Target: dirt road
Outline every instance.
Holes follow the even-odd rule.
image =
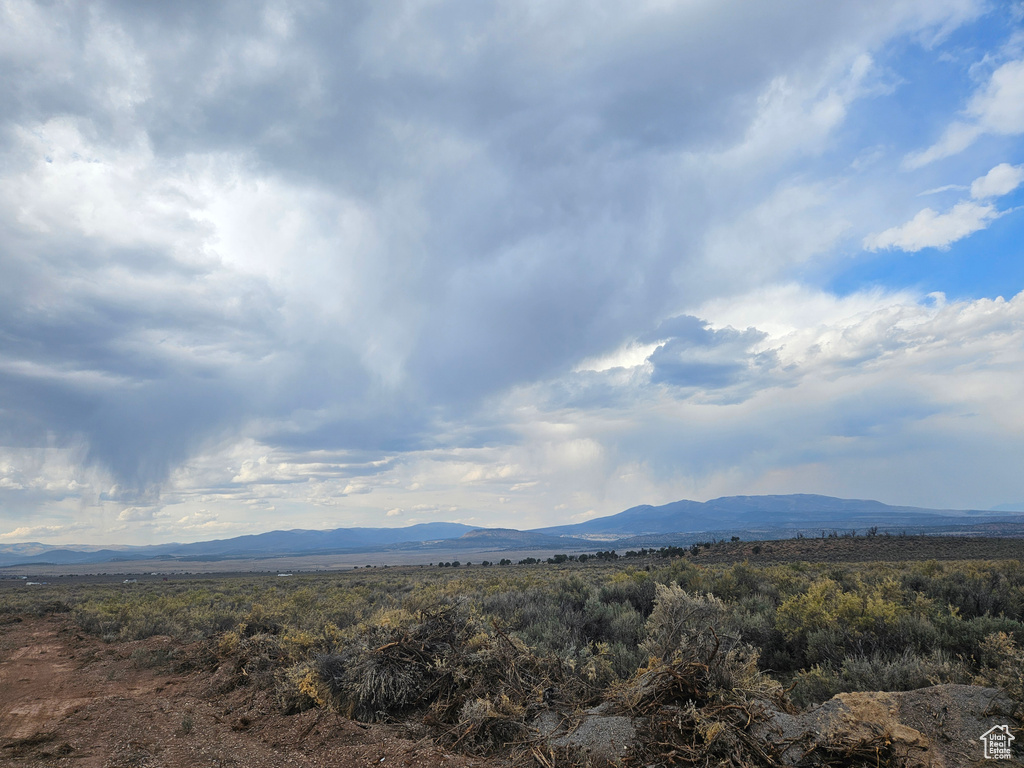
[[[78,768],[197,768],[204,766],[346,768],[381,766],[468,768],[502,765],[498,762],[445,753],[427,740],[414,741],[390,726],[359,724],[333,714],[313,710],[289,717],[279,714],[263,694],[242,688],[220,695],[211,693],[209,673],[173,674],[160,664],[173,646],[167,637],[129,643],[109,644],[81,633],[67,616],[4,617],[0,629],[0,766],[74,766]]]

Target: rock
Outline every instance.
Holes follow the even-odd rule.
[[[611,714],[611,706],[607,703],[585,711],[575,724],[568,723],[552,711],[544,712],[535,719],[532,725],[543,740],[555,749],[565,749],[584,756],[588,765],[598,768],[609,766],[621,766],[624,758],[631,750],[636,739],[636,730],[633,719],[626,716]]]
[[[909,768],[960,768],[984,762],[980,738],[991,726],[1005,724],[1016,727],[1018,707],[999,690],[974,686],[948,684],[905,692],[868,692],[839,694],[817,708],[795,715],[778,712],[758,727],[758,735],[775,743],[793,741],[781,757],[786,765],[796,765],[809,750],[839,749],[875,743],[901,756]]]

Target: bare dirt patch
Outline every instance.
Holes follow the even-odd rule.
[[[295,766],[351,768],[373,765],[382,766],[466,768],[503,765],[493,759],[485,761],[446,752],[427,740],[407,739],[408,733],[389,725],[364,725],[324,711],[308,711],[292,716],[280,715],[265,694],[242,687],[222,695],[215,695],[210,672],[177,673],[165,662],[173,642],[166,637],[110,645],[79,632],[68,616],[49,616],[44,618],[26,617],[0,625],[0,765],[71,766],[78,768],[192,768],[196,766]]]

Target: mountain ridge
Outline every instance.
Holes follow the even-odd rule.
[[[342,528],[327,530],[291,529],[183,544],[82,546],[29,543],[0,544],[0,567],[30,564],[87,564],[125,560],[210,560],[369,551],[492,548],[580,548],[614,544],[627,547],[635,542],[683,539],[697,533],[732,533],[777,538],[803,531],[874,527],[885,529],[970,526],[980,523],[1024,523],[1024,516],[992,510],[950,510],[888,505],[874,500],[849,499],[811,494],[730,496],[699,502],[685,499],[658,506],[645,504],[579,523],[523,530],[485,527],[446,522],[423,523],[399,528]]]
[[[704,502],[682,500],[658,506],[639,505],[614,515],[605,516],[574,524],[531,529],[536,532],[554,535],[588,535],[603,534],[632,535],[720,530],[758,526],[789,528],[846,525],[906,525],[948,524],[952,518],[977,519],[984,517],[993,518],[1006,514],[992,511],[937,509],[888,505],[874,500],[848,499],[811,494],[736,496],[721,497]]]

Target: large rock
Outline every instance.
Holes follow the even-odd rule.
[[[872,692],[839,694],[817,708],[795,715],[778,712],[758,728],[758,735],[777,744],[791,743],[782,756],[786,765],[811,764],[815,753],[823,755],[830,751],[883,749],[896,756],[909,768],[962,768],[992,763],[984,759],[981,737],[993,726],[1005,724],[1018,731],[1020,708],[999,690],[974,686],[949,684],[902,692]],[[1015,760],[1002,765],[1024,765],[1024,760]],[[1024,738],[1018,752],[1024,757]]]
[[[868,692],[839,694],[818,707],[796,714],[785,713],[762,701],[747,733],[753,737],[751,756],[759,754],[766,760],[780,760],[782,765],[810,768],[818,765],[897,766],[904,768],[970,768],[974,766],[1024,766],[1024,734],[1020,730],[1021,707],[999,690],[975,686],[946,684],[905,692]],[[568,753],[577,764],[602,768],[621,766],[637,743],[637,725],[644,722],[615,712],[610,703],[566,718],[549,709],[531,723],[538,741],[547,751]],[[982,735],[998,725],[1008,725],[1017,737],[1013,760],[996,762],[984,759]]]
[[[611,713],[608,703],[582,712],[582,716],[571,721],[561,719],[553,712],[546,712],[536,719],[533,725],[543,741],[551,747],[569,752],[589,766],[600,768],[621,766],[625,757],[629,754],[636,739],[636,729],[632,718]]]

